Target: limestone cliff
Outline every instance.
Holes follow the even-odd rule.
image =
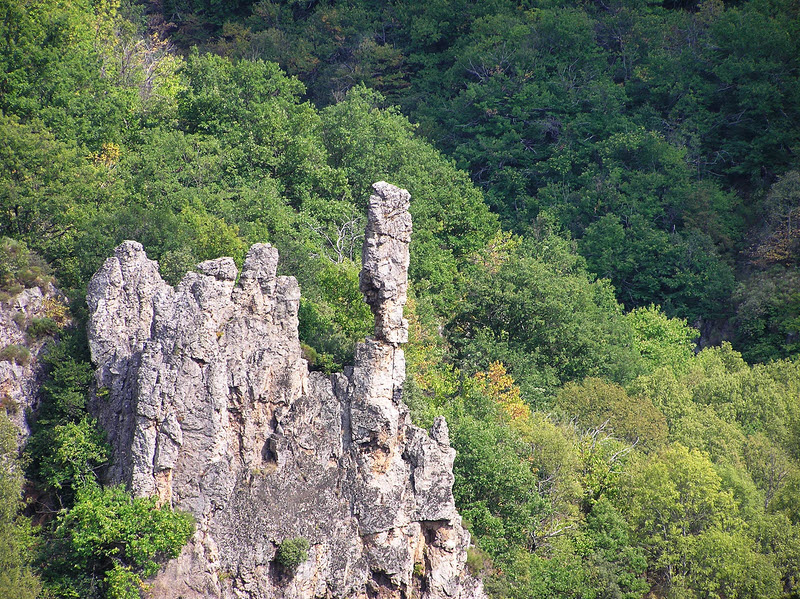
[[[30,433],[26,413],[36,410],[39,388],[42,377],[41,359],[53,337],[53,331],[46,331],[40,335],[30,334],[37,320],[47,320],[60,328],[70,323],[65,297],[50,282],[39,286],[25,289],[11,296],[0,299],[0,410],[4,410],[20,431],[20,446]]]
[[[156,495],[195,516],[198,530],[183,554],[152,582],[151,595],[158,598],[377,597],[483,597],[481,585],[464,571],[469,534],[462,528],[452,495],[454,449],[449,446],[447,424],[438,418],[429,434],[413,425],[401,397],[406,365],[400,344],[407,340],[407,324],[401,315],[406,298],[411,223],[408,192],[379,182],[370,201],[360,286],[376,318],[375,336],[358,346],[354,366],[333,377],[309,371],[300,351],[297,329],[299,289],[294,277],[276,277],[277,251],[266,243],[251,247],[238,278],[234,261],[226,258],[203,262],[173,289],[160,278],[157,264],[147,258],[140,243],[124,242],[90,282],[88,300],[91,314],[89,337],[99,385],[109,390],[93,402],[93,411],[108,431],[114,457],[110,479],[128,483],[136,495]],[[309,558],[291,575],[273,561],[281,540],[302,536],[310,542]]]

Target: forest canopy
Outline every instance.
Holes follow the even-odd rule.
[[[357,288],[366,204],[371,184],[382,179],[411,191],[413,223],[407,401],[419,425],[445,414],[456,454],[454,495],[475,542],[467,562],[492,597],[669,598],[797,597],[800,592],[800,8],[793,0],[686,0],[643,3],[631,0],[262,1],[0,0],[0,300],[53,279],[69,297],[73,325],[38,323],[36,334],[52,337],[38,411],[23,455],[14,452],[6,402],[0,409],[0,595],[12,597],[138,597],[142,583],[192,535],[191,519],[102,483],[109,449],[86,404],[96,390],[85,340],[85,291],[89,278],[123,239],[139,240],[172,284],[202,260],[230,255],[240,263],[249,244],[268,241],[281,251],[280,271],[297,276],[302,288],[300,335],[311,368],[331,373],[351,361],[355,345],[372,331],[372,317]],[[102,528],[100,514],[115,514],[116,527]]]

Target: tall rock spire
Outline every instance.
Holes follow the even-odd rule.
[[[403,317],[403,308],[407,300],[409,258],[409,246],[411,239],[412,223],[409,211],[410,195],[407,191],[384,182],[379,182],[372,185],[377,194],[370,196],[365,237],[362,254],[362,270],[360,274],[360,288],[375,317],[375,339],[395,344],[408,342],[408,323]]]
[[[150,582],[150,597],[162,599],[247,599],[323,597],[452,599],[483,598],[482,586],[465,571],[469,535],[463,528],[452,497],[454,450],[450,447],[444,418],[437,419],[430,434],[412,424],[401,394],[406,366],[400,345],[407,340],[407,323],[402,317],[407,291],[411,224],[408,192],[379,182],[372,197],[363,254],[362,288],[376,318],[375,335],[358,345],[354,365],[337,375],[309,372],[298,339],[299,288],[294,278],[276,276],[278,252],[266,243],[251,247],[239,278],[230,257],[203,262],[173,289],[161,279],[156,265],[137,242],[124,242],[89,284],[90,344],[99,384],[109,390],[91,408],[108,432],[113,452],[110,481],[127,483],[137,495],[154,495],[196,517],[196,535],[178,558]],[[298,537],[309,540],[308,558],[290,575],[274,561],[281,541]]]

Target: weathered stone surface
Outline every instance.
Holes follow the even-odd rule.
[[[401,316],[407,289],[408,246],[411,228],[407,192],[381,182],[371,200],[361,284],[376,317],[376,335],[358,346],[354,365],[346,373],[329,376],[309,371],[301,355],[297,331],[299,288],[293,277],[276,277],[278,251],[264,243],[249,250],[237,284],[235,263],[228,258],[203,262],[174,289],[166,285],[138,242],[124,242],[89,284],[90,345],[99,383],[109,389],[108,399],[94,399],[92,409],[108,431],[114,454],[110,478],[128,483],[136,495],[156,495],[195,516],[198,530],[188,547],[151,583],[152,598],[388,597],[483,597],[481,585],[464,572],[469,535],[462,527],[452,496],[454,450],[449,445],[446,422],[438,418],[430,434],[412,425],[401,393],[406,367],[400,343],[407,338],[407,324]],[[300,536],[310,540],[309,558],[292,577],[273,562],[280,541]]]
[[[412,225],[409,211],[410,195],[407,191],[383,182],[373,184],[376,194],[370,197],[366,230],[362,254],[362,269],[360,277],[360,288],[375,317],[375,339],[395,344],[404,343],[408,340],[408,323],[403,317],[403,308],[407,300],[409,253]]]
[[[41,360],[51,336],[34,339],[28,334],[28,329],[35,319],[51,318],[61,327],[69,324],[65,297],[50,283],[42,287],[28,288],[10,297],[0,300],[0,351],[12,345],[26,348],[29,353],[27,359],[16,361],[12,359],[0,361],[0,408],[18,428],[20,446],[30,433],[29,424],[26,420],[26,413],[35,411],[38,397],[38,392],[42,377]]]

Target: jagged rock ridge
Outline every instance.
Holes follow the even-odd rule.
[[[228,257],[202,263],[173,289],[161,279],[156,263],[147,258],[140,244],[128,240],[118,248],[89,283],[90,345],[99,384],[110,391],[93,402],[93,410],[108,431],[114,455],[109,478],[129,484],[136,495],[157,494],[177,508],[190,511],[197,520],[197,533],[179,558],[153,581],[151,595],[164,598],[371,597],[483,597],[482,587],[464,571],[469,535],[462,527],[452,496],[454,450],[450,447],[445,419],[437,419],[430,434],[412,425],[401,395],[406,366],[400,344],[407,340],[407,322],[401,317],[407,289],[408,248],[411,232],[408,192],[380,182],[370,200],[360,285],[376,317],[376,335],[358,346],[353,367],[331,377],[309,370],[301,355],[297,331],[299,289],[294,277],[276,277],[277,251],[266,243],[251,247],[238,280],[235,264]],[[280,541],[300,536],[310,540],[309,558],[292,577],[273,562]]]

